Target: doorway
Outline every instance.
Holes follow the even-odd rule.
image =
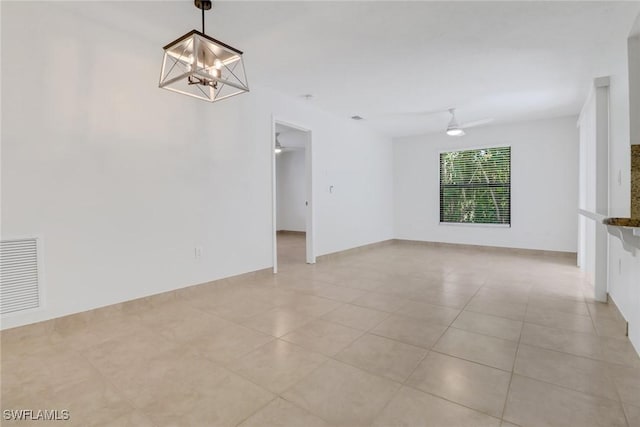
[[[273,203],[273,257],[274,273],[278,273],[278,268],[284,268],[315,263],[313,224],[312,170],[312,159],[311,150],[312,136],[311,131],[302,127],[273,119],[273,175],[272,179]]]

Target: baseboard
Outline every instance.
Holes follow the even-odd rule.
[[[396,243],[394,239],[390,239],[388,240],[382,241],[364,245],[344,250],[322,255],[316,257],[316,261],[319,262],[339,258],[356,253],[361,252],[380,247]]]
[[[233,283],[252,278],[264,277],[273,275],[273,267],[257,270],[233,276],[226,277],[203,283],[189,286],[109,305],[46,320],[1,330],[0,337],[8,337],[20,339],[43,336],[58,331],[58,332],[86,326],[90,322],[109,318],[115,314],[134,311],[143,307],[151,307],[171,301],[182,295],[195,291],[200,288],[210,286],[216,286],[222,283]]]
[[[394,242],[401,244],[437,247],[456,249],[481,250],[485,252],[525,255],[561,258],[577,262],[577,253],[573,252],[556,251],[532,249],[491,246],[452,243],[401,239],[394,239]]]
[[[604,304],[608,304],[614,307],[616,311],[616,315],[625,322],[626,322],[627,326],[627,334],[626,334],[628,337],[628,326],[629,322],[625,316],[620,309],[618,305],[610,293],[607,292],[607,302]],[[598,303],[597,301],[596,304]]]
[[[357,247],[322,255],[317,257],[317,261],[322,261],[337,258],[356,253],[392,244],[409,245],[425,246],[458,249],[463,249],[476,251],[481,250],[485,252],[512,254],[558,258],[562,258],[571,261],[577,261],[577,253],[573,252],[553,251],[532,249],[477,245],[426,241],[403,239],[391,239]]]
[[[134,310],[142,306],[152,306],[169,301],[184,293],[192,292],[196,288],[204,286],[213,286],[221,282],[239,282],[248,278],[270,276],[274,273],[271,267],[204,283],[190,286],[106,306],[26,325],[11,328],[0,331],[1,336],[30,336],[46,334],[59,330],[77,327],[93,320],[103,319],[112,315],[117,312]],[[572,260],[576,259],[576,253],[500,247],[409,240],[401,239],[390,239],[323,255],[317,257],[317,262],[323,262],[385,246],[397,244],[402,245],[412,245],[455,248],[461,249],[489,251],[496,253],[521,254],[556,258],[561,257]],[[284,234],[305,234],[302,232],[284,231]]]

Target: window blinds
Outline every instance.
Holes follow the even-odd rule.
[[[511,207],[510,203],[511,189],[510,185],[511,169],[511,147],[490,148],[446,152],[440,153],[440,223],[451,223],[503,224],[511,225]]]

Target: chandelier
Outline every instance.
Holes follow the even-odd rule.
[[[159,87],[211,102],[218,101],[242,93],[249,91],[243,60],[243,52],[231,46],[217,40],[205,34],[205,10],[211,9],[213,3],[209,0],[194,0],[195,6],[202,12],[202,32],[193,30],[175,40],[164,47],[164,54],[160,78]]]

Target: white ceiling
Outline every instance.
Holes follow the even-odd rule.
[[[358,113],[367,120],[362,122],[392,136],[442,131],[450,118],[446,112],[427,115],[405,114],[457,107],[457,116],[462,122],[491,117],[500,123],[564,116],[578,113],[592,78],[607,70],[605,66],[615,44],[626,38],[640,9],[640,2],[592,2],[580,1],[558,2],[481,2],[360,1],[356,2],[298,1],[278,2],[216,1],[213,11],[207,12],[207,33],[244,51],[249,83],[270,87],[292,96],[315,95],[309,102],[347,118]],[[81,6],[113,25],[142,34],[160,47],[200,24],[199,12],[190,0],[176,2],[108,2]]]

